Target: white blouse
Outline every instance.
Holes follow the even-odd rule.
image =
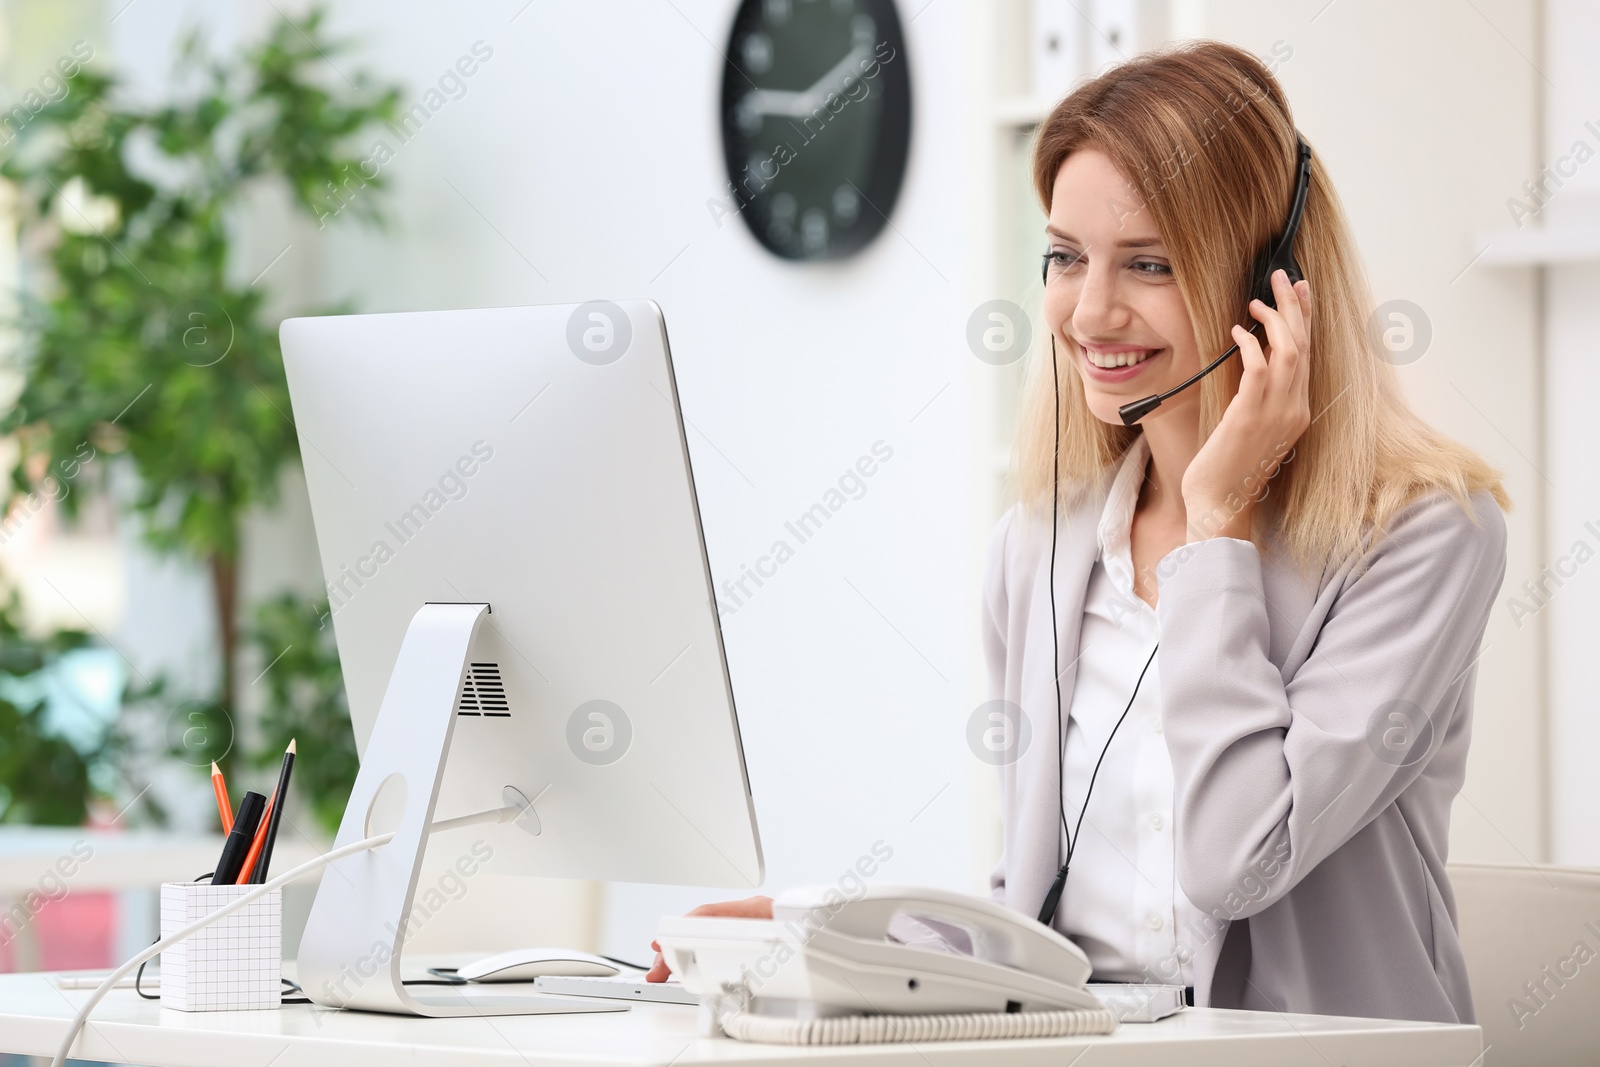
[[[1183,894],[1175,874],[1174,776],[1162,728],[1158,653],[1138,687],[1138,694],[1100,765],[1054,926],[1087,952],[1096,980],[1195,984],[1189,959],[1178,957],[1178,931],[1199,928],[1204,920]],[[1116,473],[1098,527],[1098,553],[1090,576],[1078,649],[1062,649],[1062,668],[1077,657],[1076,680],[1063,710],[1067,722],[1063,795],[1069,828],[1076,828],[1094,767],[1160,636],[1157,612],[1134,592],[1130,529],[1150,455],[1142,435],[1128,450]]]

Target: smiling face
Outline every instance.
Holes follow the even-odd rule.
[[[1085,147],[1068,155],[1054,182],[1047,232],[1050,256],[1044,301],[1045,322],[1055,334],[1062,358],[1080,375],[1088,407],[1099,420],[1120,425],[1119,406],[1176,386],[1201,368],[1192,322],[1173,273],[1171,260],[1139,192],[1101,151]],[[1192,419],[1200,392],[1190,389],[1173,398],[1145,419],[1171,418],[1183,411]]]

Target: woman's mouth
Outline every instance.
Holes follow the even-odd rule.
[[[1147,362],[1164,352],[1164,348],[1148,348],[1130,345],[1091,345],[1080,342],[1088,370],[1097,381],[1122,381],[1137,375]]]

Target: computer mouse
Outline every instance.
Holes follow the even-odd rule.
[[[456,974],[458,978],[482,982],[530,982],[539,977],[558,976],[610,977],[619,974],[620,968],[603,957],[576,950],[559,948],[527,948],[508,951],[485,957],[458,968]]]

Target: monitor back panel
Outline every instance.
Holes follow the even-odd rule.
[[[527,823],[448,831],[432,847],[465,851],[480,838],[496,851],[496,869],[551,876],[754,888],[762,879],[762,861],[662,318],[653,302],[618,302],[632,337],[619,359],[582,359],[573,342],[576,305],[291,319],[280,332],[317,537],[358,746],[365,748],[408,622],[426,602],[488,602],[491,607],[468,659],[436,819],[499,806],[506,784],[535,799],[538,834]]]

